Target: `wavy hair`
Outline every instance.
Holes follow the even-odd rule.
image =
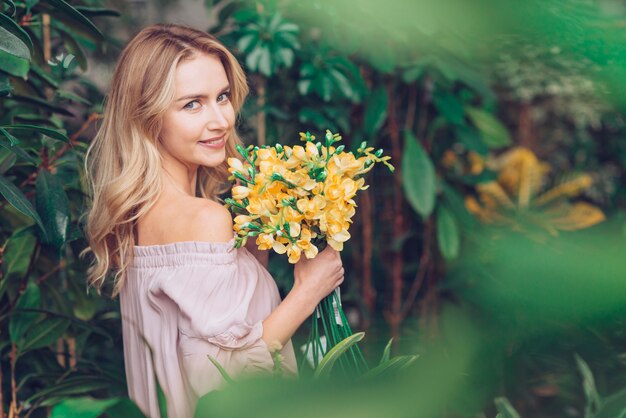
[[[141,30],[128,44],[122,52],[114,72],[109,93],[105,99],[103,119],[85,157],[85,180],[91,199],[85,227],[88,246],[81,254],[93,253],[93,260],[88,270],[88,282],[100,292],[108,274],[114,272],[112,298],[119,294],[124,282],[125,272],[132,258],[132,249],[135,244],[135,224],[155,203],[161,192],[161,156],[158,148],[164,115],[173,102],[175,94],[175,70],[181,61],[191,59],[198,53],[204,53],[217,57],[224,67],[231,89],[231,100],[236,113],[238,114],[248,93],[248,87],[245,74],[233,54],[210,34],[189,27],[172,24],[156,24]],[[202,197],[214,198],[226,189],[228,172],[226,161],[219,167],[200,167],[198,171],[198,189]],[[226,145],[226,158],[235,156],[235,146],[242,142],[234,127]]]

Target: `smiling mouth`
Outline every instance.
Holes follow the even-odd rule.
[[[222,137],[199,141],[200,145],[204,146],[205,147],[219,149],[223,148],[225,144],[225,135],[223,135]]]

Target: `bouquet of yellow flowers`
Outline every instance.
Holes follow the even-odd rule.
[[[308,132],[299,134],[304,144],[291,147],[283,145],[236,147],[243,159],[228,158],[230,177],[235,183],[232,189],[232,196],[224,201],[235,215],[234,220],[237,248],[244,245],[252,237],[260,250],[272,250],[280,254],[287,254],[290,263],[295,264],[301,257],[312,258],[328,244],[339,252],[350,237],[349,228],[356,206],[354,199],[357,192],[368,188],[363,177],[379,162],[385,164],[390,170],[394,169],[381,149],[376,151],[362,142],[356,153],[346,152],[344,145],[334,146],[342,137],[327,130],[323,142],[315,142],[315,137]],[[339,294],[335,292],[328,296],[318,307],[318,317],[322,317],[322,324],[326,334],[327,347],[323,346],[317,331],[317,318],[313,318],[312,335],[309,346],[314,352],[314,362],[342,339],[352,334],[342,310]]]

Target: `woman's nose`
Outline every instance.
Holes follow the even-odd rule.
[[[228,128],[228,119],[227,119],[223,109],[216,105],[209,108],[207,118],[207,127],[211,130],[222,130]]]

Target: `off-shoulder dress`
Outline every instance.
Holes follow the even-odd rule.
[[[129,396],[149,418],[160,418],[155,377],[158,379],[167,401],[168,417],[187,418],[193,417],[198,398],[210,391],[219,388],[224,382],[220,373],[206,355],[214,357],[231,376],[273,369],[274,364],[267,345],[261,338],[263,331],[263,321],[281,301],[274,279],[246,248],[236,249],[233,238],[230,242],[211,242],[189,241],[166,244],[133,247],[133,259],[120,294],[125,366]],[[290,340],[282,350],[284,370],[289,374],[297,374],[296,358]]]

